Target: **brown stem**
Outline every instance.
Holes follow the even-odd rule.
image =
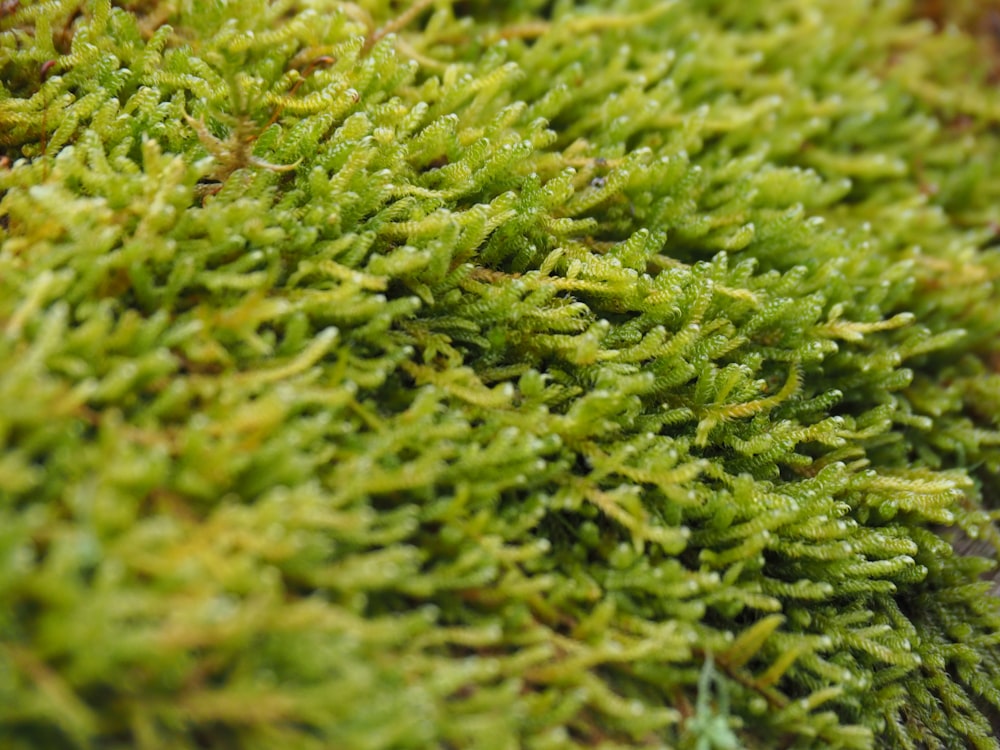
[[[362,49],[362,54],[366,53],[385,36],[398,32],[409,24],[426,9],[433,5],[435,0],[417,0],[409,8],[394,19],[374,31],[367,37]]]

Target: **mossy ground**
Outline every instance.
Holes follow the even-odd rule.
[[[1000,747],[991,721],[1000,707],[1000,607],[986,579],[999,547],[1000,451],[1000,106],[988,13],[967,3],[837,0],[363,1],[9,0],[0,4],[0,738],[3,748],[230,749]],[[984,558],[956,552],[966,538],[981,540]]]

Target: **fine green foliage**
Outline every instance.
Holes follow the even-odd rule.
[[[14,750],[561,748],[1000,748],[1000,606],[983,577],[995,563],[955,551],[960,536],[1000,549],[1000,253],[1000,101],[978,41],[957,28],[936,28],[902,0],[415,0],[158,0],[13,0],[0,5],[0,746]]]

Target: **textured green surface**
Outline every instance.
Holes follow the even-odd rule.
[[[1000,703],[1000,608],[979,578],[993,563],[953,552],[956,532],[998,545],[990,508],[1000,505],[1000,256],[992,246],[1000,218],[1000,100],[976,39],[914,19],[909,3],[841,0],[513,2],[151,1],[0,2],[0,746],[13,750],[607,748],[1000,747],[989,722]]]

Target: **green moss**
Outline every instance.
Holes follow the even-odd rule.
[[[1000,220],[1000,103],[981,41],[956,28],[936,29],[907,2],[796,0],[429,2],[21,0],[0,5],[0,745],[26,748],[475,748],[1000,747],[991,721],[1000,707],[1000,607],[983,577],[995,563],[956,551],[959,536],[979,537],[996,551],[1000,457],[1000,256],[993,245]]]

